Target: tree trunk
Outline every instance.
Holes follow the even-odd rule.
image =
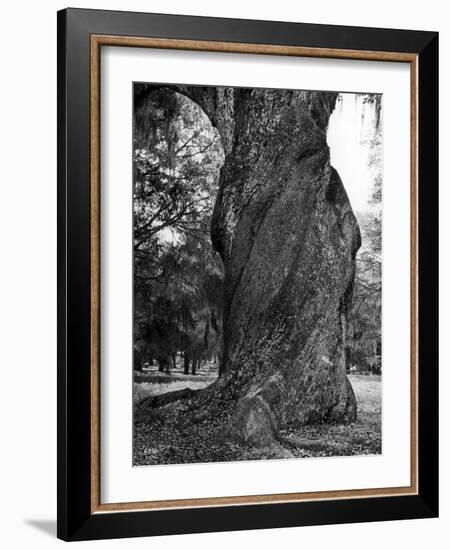
[[[184,352],[184,374],[187,375],[189,374],[189,356],[187,352]]]
[[[212,392],[227,410],[222,415],[227,419],[224,432],[251,445],[270,446],[276,443],[279,428],[325,421],[353,421],[356,417],[356,400],[346,374],[345,335],[348,310],[352,296],[356,253],[360,245],[359,229],[338,173],[331,166],[326,134],[329,117],[335,105],[337,93],[251,89],[177,87],[177,91],[189,96],[201,106],[219,132],[225,153],[211,228],[212,242],[224,262],[225,308],[223,322],[223,352],[219,368],[220,377]]]
[[[263,90],[241,90],[233,92],[233,106],[228,101],[213,118],[225,143],[226,159],[220,175],[220,188],[215,207],[211,231],[214,246],[223,259],[225,270],[224,348],[220,371],[222,392],[237,403],[229,424],[229,432],[252,444],[270,444],[280,427],[322,421],[353,421],[356,417],[356,401],[346,374],[345,341],[346,320],[352,294],[356,253],[360,245],[359,229],[339,175],[330,165],[326,134],[329,117],[335,105],[336,93]]]

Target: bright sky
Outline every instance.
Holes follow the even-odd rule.
[[[360,94],[348,93],[343,93],[330,118],[328,130],[327,139],[330,149],[331,163],[339,173],[350,200],[354,213],[368,211],[368,201],[373,185],[372,176],[367,163],[369,150],[368,146],[361,143],[361,138],[375,130],[375,110],[368,105],[363,104]]]

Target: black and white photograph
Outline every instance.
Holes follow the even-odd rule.
[[[78,0],[72,8],[60,0],[4,4],[2,76],[2,245],[2,423],[1,484],[2,549],[59,550],[63,542],[83,542],[82,550],[143,550],[251,550],[297,549],[358,550],[446,548],[450,534],[450,411],[447,336],[450,332],[450,258],[449,254],[450,136],[445,123],[450,117],[450,35],[445,3],[436,0],[411,6],[384,0],[368,7],[357,0],[310,2],[255,2]]]
[[[383,108],[382,94],[344,92],[133,83],[133,262],[134,308],[133,345],[133,466],[381,454],[382,450],[382,194]]]

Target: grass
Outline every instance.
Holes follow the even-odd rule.
[[[325,456],[373,455],[381,453],[381,376],[350,375],[349,378],[355,393],[358,410],[356,422],[351,424],[318,424],[305,426],[295,432],[286,432],[282,434],[286,437],[286,442],[292,441],[291,453],[295,456],[304,457]]]
[[[134,379],[133,402],[136,404],[149,396],[157,395],[169,392],[180,390],[185,388],[196,389],[200,389],[209,385],[217,378],[217,375],[208,374],[186,375],[179,373],[170,374],[157,372],[152,372],[148,373],[135,373]]]
[[[333,456],[372,455],[381,453],[381,376],[349,375],[358,404],[358,418],[354,424],[323,424],[307,425],[295,430],[281,432],[282,442],[289,455],[300,458]],[[192,426],[185,434],[177,425],[172,425],[171,418],[166,418],[162,412],[151,424],[136,424],[134,442],[134,465],[224,461],[235,460],[249,460],[269,458],[257,449],[242,448],[231,442],[216,445],[214,437],[215,433],[208,423]],[[179,373],[170,374],[155,372],[148,372],[135,375],[134,392],[134,400],[136,404],[149,395],[155,395],[185,388],[197,389],[207,386],[215,380],[216,375],[205,373],[194,375],[186,375]]]

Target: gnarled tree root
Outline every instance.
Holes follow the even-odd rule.
[[[141,410],[157,408],[182,399],[191,398],[201,390],[193,390],[190,388],[185,388],[180,390],[165,393],[149,397],[143,400],[139,407]]]

